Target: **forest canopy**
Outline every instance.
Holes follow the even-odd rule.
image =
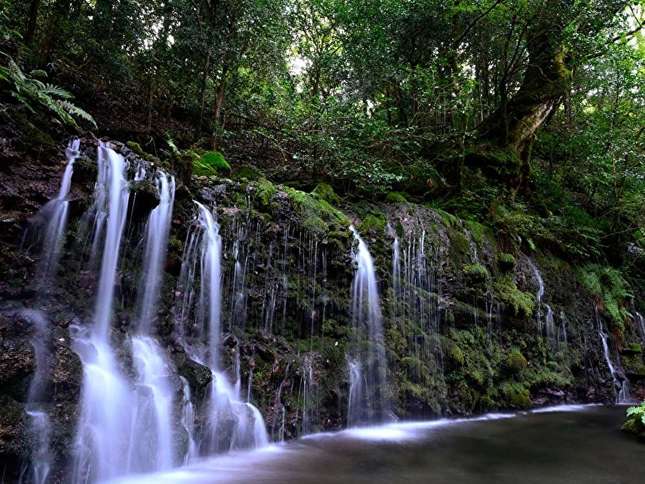
[[[469,218],[491,217],[495,226],[531,240],[539,238],[574,257],[615,257],[611,247],[629,245],[634,250],[644,250],[643,201],[645,194],[645,162],[643,154],[644,14],[643,3],[610,0],[272,0],[6,0],[0,8],[2,104],[27,112],[44,110],[52,120],[75,129],[91,129],[94,117],[100,134],[129,138],[155,154],[197,148],[219,151],[236,167],[252,165],[268,178],[309,189],[324,180],[339,193],[383,198],[391,192]]]

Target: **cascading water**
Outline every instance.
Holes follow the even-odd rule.
[[[188,464],[197,457],[197,445],[195,439],[195,413],[193,404],[191,398],[191,393],[189,383],[184,377],[180,377],[182,384],[182,396],[183,394],[182,405],[181,422],[187,436],[187,448],[183,460],[183,464]]]
[[[136,395],[135,410],[131,426],[130,441],[128,448],[128,467],[130,471],[143,472],[170,469],[175,462],[172,438],[173,428],[173,410],[174,390],[170,382],[172,372],[164,351],[153,338],[146,336],[134,336],[132,340],[132,349],[133,361],[136,372],[136,379],[135,383]]]
[[[137,335],[132,337],[131,342],[132,355],[136,373],[135,387],[136,403],[128,453],[130,469],[140,471],[164,470],[172,467],[175,462],[175,452],[172,441],[173,423],[172,414],[174,402],[173,388],[171,384],[172,369],[164,350],[151,335],[155,319],[159,300],[175,193],[175,183],[174,178],[160,171],[156,176],[159,204],[152,210],[148,219],[145,242],[143,270],[139,289],[137,319]]]
[[[102,142],[98,149],[99,180],[97,184],[98,198],[95,202],[96,226],[105,225],[104,241],[94,240],[93,245],[97,247],[103,244],[101,267],[95,309],[94,323],[89,333],[78,330],[75,336],[75,347],[83,364],[83,379],[80,416],[77,431],[73,482],[80,483],[111,478],[128,472],[127,461],[132,405],[130,390],[118,366],[110,341],[110,328],[112,316],[114,294],[117,277],[117,269],[129,198],[129,191],[126,175],[126,162],[122,157]],[[96,236],[102,236],[102,230],[95,232]]]
[[[70,193],[74,162],[79,156],[80,141],[74,138],[68,145],[65,151],[67,163],[57,196],[46,204],[37,217],[46,221],[44,233],[42,254],[39,262],[37,283],[42,290],[50,283],[56,274],[67,223],[69,204],[68,198]]]
[[[352,288],[352,307],[353,339],[348,357],[348,367],[350,382],[348,413],[348,425],[355,425],[362,422],[384,421],[389,415],[389,405],[386,393],[386,362],[383,332],[383,324],[374,263],[367,246],[353,226],[350,229],[357,244],[354,256],[356,267]]]
[[[537,266],[529,258],[529,264],[533,272],[538,285],[538,289],[536,293],[537,310],[536,317],[538,324],[538,330],[540,334],[545,334],[547,339],[552,346],[557,346],[558,342],[558,334],[554,320],[553,312],[551,307],[549,304],[543,303],[543,299],[545,292],[545,285],[541,274]]]
[[[187,353],[196,361],[206,365],[211,369],[212,381],[210,387],[208,407],[208,425],[198,444],[202,452],[212,452],[240,448],[264,446],[269,441],[262,417],[258,410],[250,403],[241,401],[239,394],[239,385],[234,386],[230,384],[226,375],[220,368],[220,358],[219,351],[221,343],[222,241],[219,232],[219,226],[215,221],[211,212],[203,205],[197,202],[198,216],[195,224],[189,233],[185,248],[183,262],[178,289],[180,307],[177,312],[179,328],[178,336]],[[195,293],[195,278],[199,275],[199,293]],[[193,314],[195,324],[188,324]]]
[[[640,334],[644,345],[645,345],[645,319],[641,313],[637,312],[635,312],[635,320],[638,322]]]
[[[42,311],[30,310],[24,310],[21,315],[33,324],[32,348],[33,347],[36,366],[34,374],[29,386],[26,410],[29,420],[29,431],[34,443],[32,449],[31,464],[23,470],[23,479],[28,475],[32,476],[30,482],[37,484],[43,484],[47,481],[51,468],[50,438],[51,428],[49,416],[43,405],[43,401],[46,396],[46,383],[48,375],[48,369],[51,356],[47,348],[48,321]]]
[[[601,340],[602,347],[605,360],[614,384],[614,388],[616,395],[616,403],[630,403],[630,394],[629,383],[622,370],[619,365],[615,365],[612,361],[609,345],[609,340],[608,335],[604,328],[600,317],[596,313],[596,318],[598,325],[598,333]]]

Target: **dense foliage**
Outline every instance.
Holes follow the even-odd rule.
[[[148,150],[191,150],[192,156],[212,150],[236,168],[252,164],[272,179],[310,188],[325,180],[339,193],[384,198],[394,190],[405,200],[421,201],[468,219],[483,220],[508,238],[508,245],[540,246],[573,258],[633,266],[633,277],[640,278],[645,242],[643,223],[645,183],[643,147],[644,101],[641,87],[644,83],[643,4],[613,0],[409,0],[91,0],[7,0],[1,8],[3,74],[35,71],[75,94],[78,104],[92,114],[105,134],[124,133]],[[17,97],[15,75],[8,84],[13,95],[2,95],[3,107],[20,101],[32,112],[36,101],[70,126],[80,119],[90,129],[92,119],[69,101],[66,92],[33,78],[35,93]]]

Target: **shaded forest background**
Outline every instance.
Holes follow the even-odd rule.
[[[645,160],[643,152],[645,52],[642,3],[608,0],[145,0],[6,0],[0,8],[0,77],[3,150],[21,145],[35,152],[58,137],[82,130],[130,142],[159,158],[216,150],[236,169],[308,190],[325,181],[342,197],[411,200],[493,226],[498,233],[530,246],[537,244],[572,260],[605,261],[624,268],[643,287]]]

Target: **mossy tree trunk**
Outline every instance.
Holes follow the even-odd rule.
[[[479,126],[476,141],[467,151],[465,161],[466,165],[480,168],[488,174],[501,179],[516,187],[526,183],[531,147],[537,131],[555,111],[566,94],[570,78],[569,58],[564,43],[564,30],[566,21],[561,0],[548,0],[544,8],[527,32],[526,47],[528,55],[528,64],[520,87],[508,102],[504,102]]]

